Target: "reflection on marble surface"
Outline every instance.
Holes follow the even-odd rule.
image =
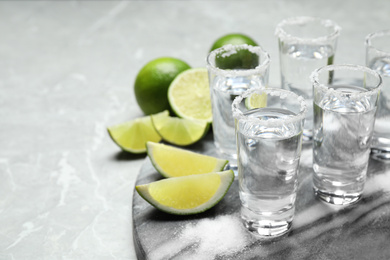
[[[296,212],[291,232],[284,236],[273,240],[262,240],[246,231],[240,219],[240,204],[238,196],[238,184],[236,180],[222,201],[212,209],[202,214],[188,217],[170,215],[157,211],[135,193],[133,197],[133,213],[134,239],[139,259],[291,259],[390,259],[390,250],[388,243],[390,236],[390,166],[371,160],[369,166],[367,183],[362,200],[352,206],[335,206],[321,202],[314,197],[312,186],[312,151],[310,145],[303,149],[299,175],[299,186],[296,205]],[[161,178],[147,158],[142,168],[136,184],[142,184]],[[196,147],[198,152],[204,152],[215,156],[215,149],[206,140],[202,147]]]

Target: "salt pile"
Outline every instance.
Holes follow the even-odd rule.
[[[181,259],[198,259],[207,260],[216,258],[216,256],[227,255],[243,250],[248,243],[249,240],[253,239],[244,227],[239,216],[233,215],[225,215],[223,216],[219,216],[214,219],[204,219],[195,224],[191,223],[187,224],[177,238],[169,241],[158,248],[151,254],[151,259],[169,259],[177,257]]]

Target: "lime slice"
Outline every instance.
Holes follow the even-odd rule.
[[[208,76],[207,68],[196,68],[194,69],[189,69],[179,74],[170,85],[168,91],[168,99],[172,109],[177,116],[183,118],[204,120],[208,122],[212,122],[212,116],[210,96]]]
[[[142,197],[153,206],[160,210],[171,214],[182,215],[189,215],[203,212],[213,207],[223,198],[230,187],[234,179],[234,174],[232,170],[227,171],[201,174],[165,179],[147,184],[136,186],[136,189],[140,196]]]
[[[245,106],[247,109],[251,109],[262,108],[267,106],[267,97],[266,93],[260,94],[256,93],[252,93],[250,96],[245,99]]]
[[[153,125],[158,134],[162,137],[162,139],[172,144],[180,146],[184,146],[192,144],[198,141],[206,134],[210,124],[205,121],[179,118],[175,117],[171,117],[167,114],[161,114],[153,115],[151,117]]]
[[[228,162],[228,160],[221,159],[189,151],[171,146],[162,144],[161,143],[147,142],[147,153],[152,163],[158,172],[163,176],[168,178],[173,177],[186,176],[196,174],[201,174],[205,173],[222,171]]]
[[[146,142],[149,141],[157,142],[161,141],[161,136],[157,132],[153,126],[150,115],[132,120],[131,121],[112,126],[107,128],[109,134],[112,139],[122,150],[133,153],[146,153]],[[168,111],[165,111],[158,114],[164,115],[168,115]]]

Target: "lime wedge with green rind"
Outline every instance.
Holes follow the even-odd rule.
[[[199,120],[186,119],[182,118],[172,117],[166,114],[151,115],[152,123],[156,131],[162,138],[166,142],[180,146],[185,146],[190,145],[202,139],[209,129],[210,125],[207,121]]]
[[[168,178],[175,177],[186,176],[196,174],[201,174],[205,173],[222,171],[228,162],[228,160],[218,158],[201,154],[164,144],[152,142],[147,142],[147,154],[156,170],[164,177]]]
[[[165,179],[142,185],[137,185],[136,189],[139,195],[157,209],[170,214],[181,215],[189,215],[203,212],[215,206],[225,195],[229,189],[234,179],[234,174],[232,170],[227,171],[201,174]]]
[[[146,152],[146,142],[150,141],[154,142],[158,142],[162,139],[153,126],[150,116],[146,116],[112,126],[107,128],[109,134],[113,141],[123,150],[132,153],[138,154]],[[164,115],[168,115],[168,111],[165,111],[158,114]]]

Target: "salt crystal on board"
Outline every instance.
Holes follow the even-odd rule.
[[[189,224],[183,231],[180,237],[185,240],[192,240],[196,239],[199,245],[197,249],[197,254],[188,259],[213,259],[218,255],[222,255],[236,252],[242,250],[245,246],[250,238],[243,225],[240,219],[234,216],[224,215],[225,216],[220,216],[214,219],[205,219],[196,224]]]
[[[150,259],[174,259],[203,260],[214,259],[218,256],[221,256],[244,250],[245,246],[249,244],[249,241],[255,239],[246,230],[243,225],[240,218],[236,215],[224,215],[211,219],[206,219],[200,220],[196,223],[190,223],[184,226],[182,230],[178,236],[172,239],[166,241],[157,248],[150,252]]]

